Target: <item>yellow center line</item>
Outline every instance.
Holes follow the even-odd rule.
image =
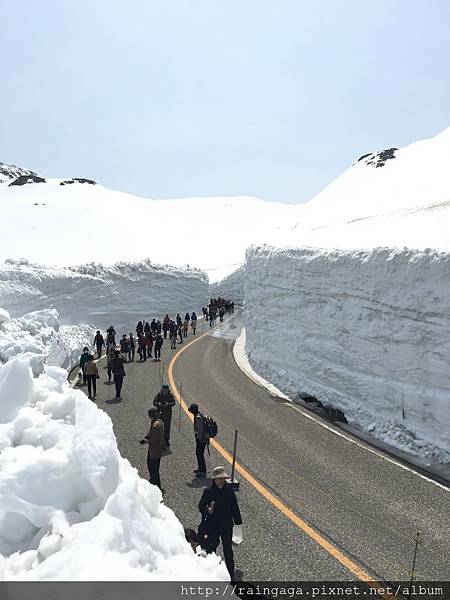
[[[371,576],[303,520],[278,498],[265,487],[248,471],[236,460],[235,468],[242,476],[251,485],[269,502],[285,516],[346,568],[358,579],[370,585],[374,588],[385,588],[385,584],[375,581]],[[176,353],[172,358],[168,366],[167,373],[172,392],[184,411],[191,421],[193,421],[193,415],[189,413],[187,404],[183,401],[177,387],[173,373],[174,365],[182,353],[195,343],[199,341],[209,333],[208,331],[190,342]],[[214,439],[211,439],[211,444],[223,457],[228,463],[232,464],[233,456]],[[380,596],[384,598],[391,598],[392,596],[380,592]]]

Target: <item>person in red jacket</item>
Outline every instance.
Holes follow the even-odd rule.
[[[151,331],[148,331],[145,335],[145,343],[147,351],[147,356],[148,358],[152,358],[153,338]]]

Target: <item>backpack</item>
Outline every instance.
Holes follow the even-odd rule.
[[[211,416],[205,415],[203,417],[206,432],[209,438],[213,438],[217,436],[218,431],[218,427],[216,422]]]

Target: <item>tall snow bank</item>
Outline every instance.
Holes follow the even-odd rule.
[[[448,375],[450,360],[450,297],[447,290],[450,273],[450,255],[440,252],[379,249],[365,252],[327,251],[316,249],[277,249],[266,247],[254,247],[247,252],[245,292],[245,319],[248,355],[254,369],[292,397],[303,391],[314,395],[325,404],[342,409],[349,421],[357,422],[374,435],[395,446],[419,455],[432,457],[443,462],[450,460],[450,379]]]
[[[29,358],[17,357],[0,368],[0,579],[15,580],[164,580],[181,579],[190,580],[227,579],[226,569],[215,555],[205,557],[194,555],[190,546],[185,542],[183,528],[171,510],[163,505],[160,490],[139,477],[135,469],[119,454],[110,418],[80,391],[71,390],[66,381],[66,372],[58,367],[49,367],[37,378],[33,378]]]
[[[76,267],[48,267],[32,264],[25,261],[9,261],[0,266],[0,304],[14,316],[19,316],[25,312],[53,308],[57,309],[62,323],[71,325],[90,324],[97,328],[105,328],[113,323],[117,330],[133,331],[137,320],[163,316],[168,312],[184,312],[194,310],[203,305],[208,297],[208,278],[202,271],[154,265],[149,261],[130,263],[123,262],[109,267],[92,264]]]
[[[213,283],[209,286],[209,293],[210,297],[220,297],[233,300],[235,302],[242,303],[244,298],[244,289],[245,267],[242,266],[219,282]]]
[[[10,319],[8,313],[0,308],[0,363],[5,363],[18,355],[29,354],[37,355],[33,358],[35,367],[45,361],[48,365],[69,368],[76,362],[83,347],[91,345],[95,334],[94,329],[86,325],[76,326],[60,326],[58,312],[53,309],[48,309],[29,313],[17,319]]]

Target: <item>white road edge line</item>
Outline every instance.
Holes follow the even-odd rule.
[[[343,432],[337,430],[304,409],[295,404],[294,401],[282,392],[275,386],[256,373],[251,366],[245,348],[246,336],[245,327],[243,327],[233,346],[233,355],[236,363],[243,373],[257,385],[265,389],[273,396],[286,400],[286,405],[295,410],[318,425],[351,443],[406,471],[411,473],[432,484],[450,493],[450,491],[447,487],[432,479],[427,477],[404,464],[350,436]]]

